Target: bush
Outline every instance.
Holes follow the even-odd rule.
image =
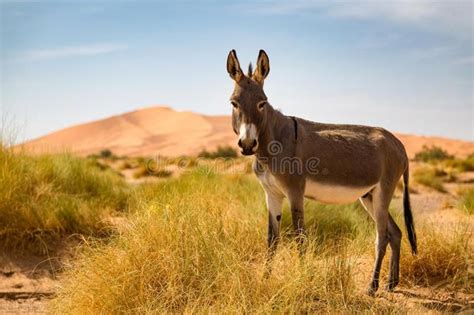
[[[453,159],[454,157],[446,152],[445,150],[437,146],[432,145],[434,146],[429,147],[425,145],[424,145],[421,151],[415,154],[415,160],[424,162],[439,161],[450,159]]]
[[[105,158],[111,158],[113,154],[112,154],[111,150],[107,149],[105,149],[100,152],[100,157]]]
[[[77,233],[90,235],[100,233],[104,227],[104,219],[127,207],[128,187],[124,181],[115,173],[110,170],[102,170],[91,160],[79,159],[68,154],[56,155],[29,156],[21,153],[17,154],[8,149],[0,147],[0,237],[3,245],[8,247],[29,245],[34,247],[45,242],[45,238],[56,239],[62,236]]]
[[[463,159],[453,159],[445,161],[446,166],[448,166],[456,169],[461,172],[465,172],[474,171],[474,154],[470,154],[467,158]]]
[[[198,157],[205,158],[215,159],[216,158],[224,158],[228,159],[231,158],[235,158],[239,155],[237,155],[237,151],[232,147],[228,146],[217,146],[219,147],[215,150],[217,151],[210,152],[206,150],[201,151],[198,155]]]
[[[413,173],[413,177],[416,182],[425,186],[430,187],[440,192],[446,192],[444,187],[441,173],[432,167],[422,167],[417,169]]]

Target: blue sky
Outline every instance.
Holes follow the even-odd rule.
[[[265,49],[270,58],[271,72],[265,83],[266,92],[271,104],[285,113],[323,122],[367,124],[381,126],[393,131],[474,140],[473,85],[473,6],[471,1],[309,1],[269,1],[260,2],[198,1],[71,1],[1,2],[1,95],[2,123],[13,120],[17,128],[19,140],[33,138],[64,127],[156,104],[165,104],[179,110],[189,110],[207,114],[230,114],[231,107],[228,101],[233,85],[225,70],[225,63],[229,49],[236,49],[243,68],[256,59],[259,49]]]

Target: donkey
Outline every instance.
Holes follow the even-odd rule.
[[[247,75],[242,72],[235,50],[231,50],[227,59],[227,71],[236,84],[230,99],[232,106],[232,128],[238,136],[238,144],[243,155],[255,155],[253,169],[265,192],[268,211],[268,246],[271,253],[276,250],[279,238],[283,198],[288,198],[291,210],[293,227],[300,242],[304,237],[304,197],[326,203],[347,203],[359,200],[368,213],[375,222],[377,234],[376,239],[376,257],[371,282],[368,289],[368,294],[374,296],[379,286],[379,275],[388,243],[392,250],[387,290],[392,292],[399,282],[399,264],[402,233],[389,212],[389,205],[399,180],[403,174],[404,191],[403,195],[404,217],[408,236],[413,254],[417,252],[416,236],[409,198],[409,163],[404,146],[393,134],[384,129],[359,125],[326,124],[313,122],[299,118],[286,116],[271,106],[263,89],[264,81],[270,70],[269,59],[265,51],[260,50],[255,71],[250,63]]]

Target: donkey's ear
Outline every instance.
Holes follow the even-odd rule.
[[[241,69],[235,50],[231,50],[229,53],[227,60],[227,70],[231,78],[238,82],[242,79],[244,75]]]
[[[263,85],[264,80],[268,75],[270,71],[270,67],[268,55],[266,54],[264,50],[260,50],[257,62],[257,67],[253,76],[254,79],[258,82]]]

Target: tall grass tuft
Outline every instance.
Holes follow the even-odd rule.
[[[419,229],[419,253],[415,256],[409,254],[407,249],[402,253],[400,265],[401,269],[401,279],[403,283],[410,285],[420,285],[424,286],[437,285],[442,285],[452,290],[454,289],[463,291],[467,293],[474,291],[474,284],[472,276],[471,264],[474,258],[474,247],[472,241],[472,233],[469,223],[465,224],[461,224],[444,229],[435,229],[430,225],[426,224]]]
[[[127,186],[121,178],[109,170],[101,170],[93,161],[80,159],[67,154],[57,155],[28,156],[22,153],[15,153],[10,149],[0,146],[0,237],[2,245],[7,247],[22,246],[36,247],[62,235],[75,233],[92,234],[99,233],[104,226],[102,221],[117,211],[125,209],[127,205]]]
[[[470,187],[470,188],[461,189],[459,193],[461,198],[459,205],[459,208],[465,213],[470,215],[474,214],[474,187]]]

